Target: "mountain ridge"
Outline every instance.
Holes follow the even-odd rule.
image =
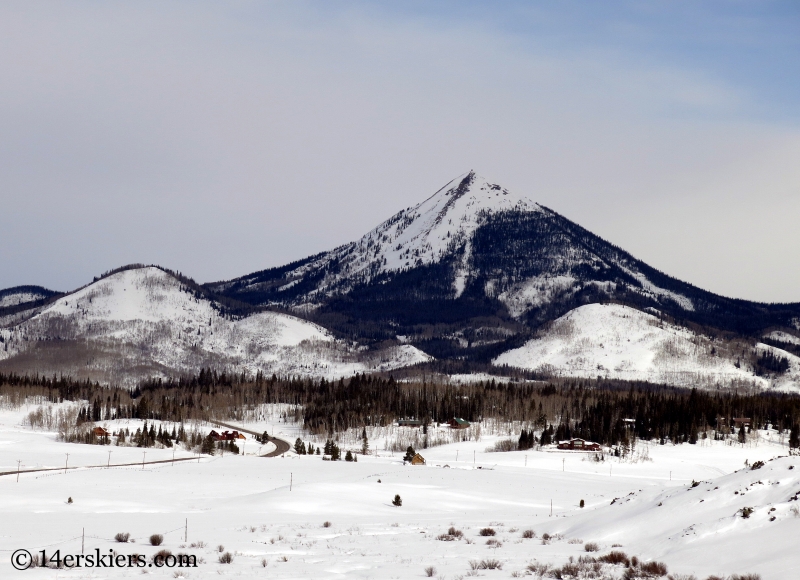
[[[606,377],[637,369],[636,379],[676,376],[694,373],[705,384],[715,380],[761,388],[781,388],[793,384],[800,347],[800,303],[768,304],[719,296],[663,273],[552,210],[471,172],[452,180],[420,203],[400,211],[356,240],[279,267],[259,271],[228,281],[202,284],[163,267],[134,264],[111,270],[73,293],[49,295],[1,292],[18,300],[5,317],[0,310],[0,339],[4,341],[1,368],[24,359],[35,365],[37,355],[50,361],[49,372],[68,347],[54,354],[59,339],[89,342],[104,353],[120,331],[118,313],[110,310],[95,320],[102,330],[82,325],[90,307],[63,309],[63,303],[112,278],[154,268],[172,280],[168,294],[151,296],[137,306],[136,332],[128,333],[116,347],[145,371],[160,374],[189,372],[204,363],[252,371],[275,371],[330,376],[348,372],[371,372],[433,361],[454,361],[486,371],[507,364],[546,375],[580,369],[580,376],[592,376],[595,371],[569,357],[552,328],[565,328],[564,317],[577,322],[576,342],[592,342],[584,330],[601,324],[630,325],[627,315],[609,316],[589,305],[615,304],[638,311],[636,330],[643,337],[638,350],[619,341],[616,366],[606,367],[596,350],[585,354]],[[183,323],[170,312],[162,321],[147,318],[160,300],[170,300],[193,313],[201,302],[210,326],[218,325],[228,342],[208,339],[201,347],[168,327]],[[313,348],[294,344],[277,356],[282,344],[267,342],[259,332],[258,321],[273,329],[279,320],[316,331]],[[687,330],[678,342],[651,330],[652,319]],[[20,350],[20,330],[40,344]],[[177,354],[170,358],[164,336],[172,336]],[[672,351],[683,352],[688,366],[675,362]],[[704,346],[697,353],[685,341]],[[128,290],[120,286],[113,291],[119,296]],[[609,337],[620,334],[611,327]]]

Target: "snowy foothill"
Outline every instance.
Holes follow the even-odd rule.
[[[617,551],[645,562],[662,562],[672,574],[720,575],[760,573],[762,580],[792,579],[800,564],[794,545],[800,522],[800,458],[788,457],[785,443],[775,431],[752,431],[746,444],[702,438],[696,445],[663,445],[639,441],[626,459],[552,449],[488,453],[497,441],[514,435],[512,427],[488,423],[466,440],[422,449],[426,465],[403,465],[401,453],[391,450],[390,437],[397,437],[400,428],[366,428],[370,452],[354,462],[324,461],[322,456],[287,453],[283,457],[259,458],[256,442],[248,436],[244,454],[198,455],[179,448],[175,455],[191,461],[22,473],[17,481],[16,466],[62,468],[68,453],[70,467],[106,464],[109,450],[112,464],[145,460],[171,459],[174,450],[62,443],[54,433],[30,428],[23,419],[39,405],[0,409],[0,471],[12,474],[0,476],[0,577],[93,578],[139,577],[168,578],[266,577],[275,578],[410,578],[432,577],[452,579],[478,575],[493,578],[527,575],[573,565]],[[159,550],[196,555],[199,566],[190,569],[124,568],[13,571],[9,555],[21,548],[79,554],[82,550],[146,555],[147,561]],[[288,440],[323,441],[301,431],[295,407],[263,407],[238,426],[254,432],[268,432]],[[595,562],[606,578],[622,578],[624,566]],[[361,449],[357,435],[340,441],[343,451]],[[163,543],[156,548],[147,541],[152,534],[163,534]],[[117,533],[131,534],[127,543],[114,541]],[[125,422],[131,430],[142,422]],[[401,506],[391,503],[399,494]]]
[[[0,330],[4,348],[0,350],[0,359],[14,369],[14,359],[26,370],[44,374],[65,373],[101,381],[131,385],[146,376],[170,376],[176,373],[193,373],[204,367],[231,368],[241,372],[336,378],[366,371],[383,371],[427,361],[432,358],[410,345],[400,345],[364,354],[343,341],[336,340],[329,331],[311,322],[283,313],[263,311],[240,317],[228,316],[217,304],[201,296],[170,273],[156,267],[132,267],[112,274],[57,300],[41,310],[32,311],[28,319]]]
[[[687,387],[715,388],[719,386],[725,387],[797,391],[800,386],[800,357],[761,343],[755,346],[762,351],[770,351],[789,360],[788,372],[774,378],[758,376],[739,360],[742,352],[751,350],[752,346],[741,341],[714,339],[666,321],[655,315],[617,304],[591,304],[578,307],[553,322],[523,346],[506,352],[494,359],[493,363],[498,366],[504,365],[546,372],[558,376],[636,380]]]

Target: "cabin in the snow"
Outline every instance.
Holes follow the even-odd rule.
[[[470,423],[462,418],[453,417],[448,423],[451,429],[465,429],[470,427]]]
[[[561,450],[590,451],[600,451],[601,449],[600,445],[594,442],[588,441],[578,438],[558,442],[557,448]]]
[[[418,453],[417,452],[411,460],[411,464],[414,465],[425,465],[426,461],[423,456],[422,456]]]
[[[221,434],[213,430],[208,435],[215,441],[233,441],[239,439],[246,439],[246,437],[242,434],[237,431],[223,431]]]
[[[102,427],[98,427],[93,428],[92,433],[97,437],[108,437],[111,435],[107,430]]]
[[[751,423],[751,418],[742,417],[738,418],[733,418],[735,429],[739,429],[743,427],[750,427]]]

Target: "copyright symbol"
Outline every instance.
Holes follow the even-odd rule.
[[[23,549],[19,549],[14,552],[11,557],[11,562],[13,567],[18,570],[24,570],[30,567],[32,561],[32,557],[31,553],[27,550]]]

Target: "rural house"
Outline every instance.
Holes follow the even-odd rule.
[[[600,445],[594,442],[588,441],[578,438],[558,442],[557,448],[561,450],[588,451],[600,451],[601,449]]]

